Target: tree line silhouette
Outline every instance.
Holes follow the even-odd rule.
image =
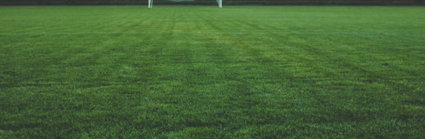
[[[223,0],[223,5],[425,5],[425,0]],[[147,4],[147,0],[0,0],[0,5],[143,5]],[[217,4],[215,0],[183,0],[179,1],[173,0],[154,0],[154,3],[158,4],[175,5],[181,5],[185,4],[194,5],[213,5]]]

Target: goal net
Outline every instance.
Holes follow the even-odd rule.
[[[197,5],[210,5],[214,3],[213,0],[207,0],[209,1],[204,0],[148,0],[148,8],[153,8],[154,1],[157,3],[163,4],[178,5],[184,5],[188,4]],[[216,3],[219,8],[222,8],[222,0],[216,0]]]

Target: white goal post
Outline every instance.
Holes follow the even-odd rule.
[[[221,8],[222,8],[222,0],[216,0],[218,4],[218,7]]]
[[[148,0],[148,8],[152,8],[153,6],[153,0]]]
[[[148,0],[148,8],[153,8],[153,0]],[[216,0],[219,8],[222,8],[222,0]]]

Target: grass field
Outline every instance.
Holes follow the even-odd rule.
[[[152,9],[136,6],[95,6],[67,7],[0,7],[0,138],[22,137],[107,138],[117,137],[132,138],[136,137],[153,138],[257,138],[304,137],[411,138],[425,138],[425,7],[346,7],[330,6],[316,7],[312,6],[302,7],[296,6],[270,7],[252,6],[223,8],[195,6],[156,6]]]

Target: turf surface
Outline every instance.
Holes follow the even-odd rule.
[[[425,15],[425,7],[267,7],[255,6],[218,8],[214,7],[176,6],[156,6],[152,9],[136,6],[66,7],[0,7],[0,138],[21,137],[56,137],[85,138],[113,137],[230,138],[316,137],[403,138],[425,138]]]

